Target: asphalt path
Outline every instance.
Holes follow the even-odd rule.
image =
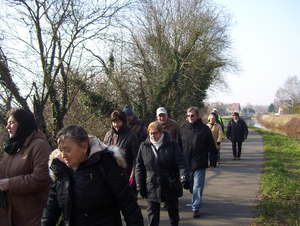
[[[214,169],[207,169],[206,174],[206,180],[203,195],[202,207],[200,211],[201,216],[197,219],[193,218],[193,213],[191,207],[191,195],[188,191],[184,190],[184,194],[179,200],[179,208],[180,220],[179,225],[186,226],[200,225],[209,226],[213,225],[218,226],[228,225],[232,226],[236,225],[240,226],[249,224],[249,220],[253,217],[253,211],[257,201],[257,194],[259,190],[263,163],[263,141],[260,135],[255,131],[249,130],[248,138],[243,144],[242,149],[241,160],[232,160],[232,153],[231,142],[226,138],[222,141],[221,152],[221,163]],[[137,201],[141,207],[145,225],[148,225],[146,207],[147,209],[147,202],[139,196]],[[160,213],[160,226],[170,225],[169,219],[167,211],[162,209]]]

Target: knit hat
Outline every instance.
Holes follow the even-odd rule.
[[[123,112],[124,112],[126,116],[134,116],[134,114],[132,110],[129,105],[126,105],[123,110]]]
[[[159,107],[156,112],[156,115],[159,116],[159,114],[167,114],[167,112],[165,108],[163,107]]]

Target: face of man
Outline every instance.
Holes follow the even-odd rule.
[[[214,113],[218,114],[219,113],[215,110],[214,109]]]
[[[165,124],[166,123],[168,118],[168,114],[164,114],[162,113],[157,116],[156,117],[158,121],[162,124]]]
[[[236,115],[233,115],[233,117],[235,121],[239,119],[240,118]]]
[[[191,112],[187,112],[187,118],[190,123],[194,123],[198,118],[198,117],[193,109]]]
[[[134,116],[135,115],[131,116],[126,116],[126,119],[128,124],[133,120]]]

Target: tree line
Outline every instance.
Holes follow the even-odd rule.
[[[116,0],[112,1],[96,0],[91,1],[83,0],[53,0],[47,1],[5,0],[1,3],[0,30],[0,99],[1,123],[5,125],[4,112],[15,106],[19,106],[33,113],[41,129],[51,144],[55,144],[55,135],[64,125],[74,123],[82,125],[90,132],[101,137],[110,124],[108,119],[113,109],[121,109],[128,103],[133,109],[135,114],[146,123],[155,120],[155,110],[162,105],[168,110],[171,117],[177,120],[183,120],[186,109],[191,106],[204,107],[204,100],[210,87],[227,87],[224,72],[235,71],[237,67],[231,48],[230,29],[233,24],[231,16],[224,7],[211,1],[201,0],[132,0]]]

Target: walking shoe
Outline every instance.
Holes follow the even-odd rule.
[[[193,217],[195,218],[199,218],[200,216],[200,212],[198,211],[193,211]]]
[[[235,160],[236,158],[236,156],[233,156],[232,160]]]
[[[237,157],[237,160],[240,160],[240,157]]]

